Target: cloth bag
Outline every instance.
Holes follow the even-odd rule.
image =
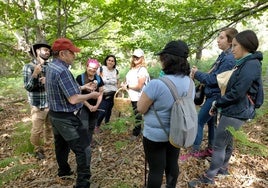
[[[236,68],[229,70],[221,73],[217,75],[217,79],[218,85],[221,91],[221,93],[222,97],[225,93],[227,85],[231,76],[236,69]]]

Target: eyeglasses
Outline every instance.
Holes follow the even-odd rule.
[[[134,60],[138,61],[141,57],[133,56],[132,56]]]
[[[88,69],[95,71],[97,71],[98,68],[88,67]]]
[[[64,51],[69,53],[70,54],[74,55],[74,52],[73,52],[69,50],[64,50]]]

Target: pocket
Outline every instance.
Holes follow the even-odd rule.
[[[74,120],[70,119],[63,119],[59,118],[51,117],[51,122],[52,124],[54,129],[56,129],[57,133],[58,133],[67,141],[73,140],[79,138],[79,134],[78,133],[77,128],[80,124],[80,123]]]

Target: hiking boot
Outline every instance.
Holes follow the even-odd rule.
[[[35,152],[35,157],[39,160],[45,159],[45,156],[43,151],[37,151],[39,152]]]
[[[211,184],[215,184],[214,180],[212,179],[210,179],[204,175],[199,178],[195,180],[193,180],[189,182],[188,181],[188,186],[191,188],[193,188],[197,186],[197,185],[204,184],[208,184],[206,185]]]

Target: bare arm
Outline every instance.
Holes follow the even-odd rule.
[[[128,88],[133,90],[140,91],[143,87],[145,83],[146,79],[146,76],[142,76],[144,77],[139,77],[138,80],[138,84],[136,85],[128,85]]]
[[[142,94],[137,104],[137,108],[138,112],[142,113],[140,114],[145,114],[148,110],[150,106],[151,106],[153,102],[146,94],[147,93],[142,92]]]

